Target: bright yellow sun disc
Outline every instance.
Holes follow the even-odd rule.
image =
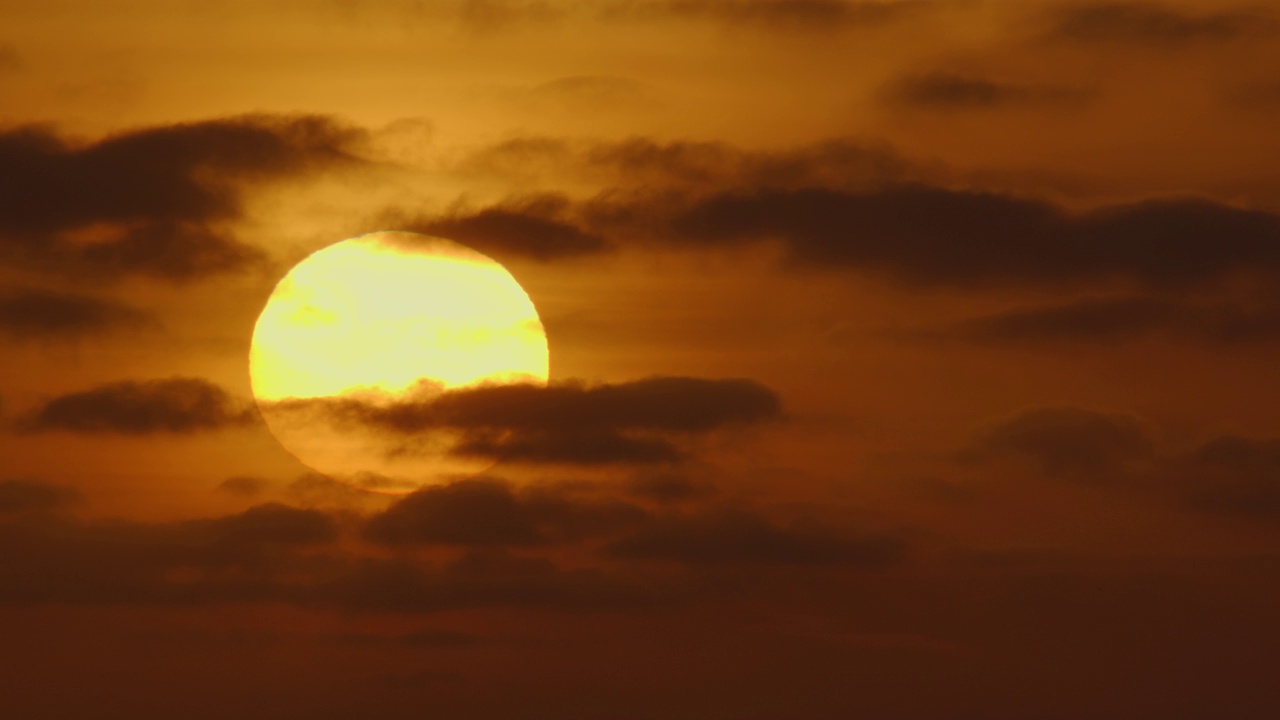
[[[388,478],[411,485],[429,482],[433,473],[463,470],[445,461],[438,450],[394,451],[343,434],[319,421],[288,417],[274,410],[287,400],[358,398],[379,403],[397,402],[425,388],[452,389],[485,383],[546,382],[549,362],[546,336],[532,301],[507,269],[485,255],[448,240],[410,233],[382,232],[351,238],[316,252],[294,267],[278,284],[256,323],[250,357],[251,386],[270,428],[287,448],[312,468],[350,480],[360,477]]]

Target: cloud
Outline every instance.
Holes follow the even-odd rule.
[[[657,377],[625,383],[590,386],[576,383],[560,383],[544,387],[533,385],[498,385],[448,391],[437,396],[385,405],[344,398],[285,400],[271,405],[269,413],[316,413],[340,425],[353,426],[400,437],[443,431],[457,431],[462,435],[452,452],[460,455],[528,462],[592,465],[616,463],[672,462],[681,458],[676,438],[781,418],[781,402],[771,390],[749,379],[712,380],[677,377]]]
[[[21,480],[0,480],[0,516],[29,512],[43,512],[62,509],[72,504],[79,498],[79,494],[74,488],[49,484],[41,482]]]
[[[225,479],[219,483],[216,489],[221,492],[248,497],[260,495],[270,487],[270,482],[262,478],[247,476],[234,476]]]
[[[643,520],[646,514],[638,507],[621,501],[576,498],[554,490],[525,489],[518,492],[505,484],[488,480],[467,480],[444,486],[424,488],[405,497],[368,521],[363,530],[365,538],[389,545],[413,544],[529,546],[573,542],[614,532]]]
[[[606,75],[577,75],[557,78],[532,88],[529,93],[530,99],[536,102],[543,102],[580,110],[602,110],[643,107],[651,102],[651,89],[645,84],[630,78]]]
[[[178,281],[241,268],[261,258],[259,252],[231,238],[224,226],[241,214],[241,188],[247,183],[280,179],[355,161],[347,148],[360,134],[321,116],[286,117],[261,115],[152,127],[112,136],[90,143],[74,143],[43,127],[24,127],[0,132],[0,258],[46,271],[104,277],[143,275]]]
[[[1030,409],[997,424],[983,432],[958,456],[963,462],[986,463],[1004,458],[1018,458],[1032,461],[1045,476],[1093,482],[1113,480],[1137,466],[1154,459],[1154,445],[1137,419],[1129,415],[1098,412],[1077,407],[1066,406]]]
[[[22,69],[25,64],[21,56],[14,47],[8,44],[0,43],[0,74],[16,71]]]
[[[159,433],[194,433],[244,425],[255,418],[253,409],[236,400],[223,389],[203,379],[177,377],[167,379],[116,382],[54,398],[18,421],[18,429],[24,432],[62,431],[89,434],[108,434],[145,435]]]
[[[427,612],[459,608],[492,607],[518,607],[551,609],[576,612],[627,609],[654,604],[659,600],[654,591],[639,583],[597,568],[563,569],[547,558],[517,556],[501,550],[469,551],[460,559],[435,568],[427,567],[402,559],[362,559],[353,569],[318,591],[330,602],[344,608],[400,612]]]
[[[516,254],[545,261],[601,252],[609,246],[604,239],[557,219],[567,201],[550,195],[519,200],[473,212],[461,212],[429,220],[410,221],[401,229],[448,238],[468,245],[482,252],[495,255]]]
[[[1025,85],[1001,82],[942,71],[904,77],[888,87],[886,92],[888,99],[897,104],[919,108],[941,110],[966,110],[1010,107],[1061,106],[1082,100],[1086,96],[1081,92],[1059,87],[1043,85]]]
[[[1081,343],[1118,344],[1156,334],[1216,345],[1268,342],[1280,339],[1280,308],[1249,303],[1231,304],[1205,304],[1154,297],[1122,297],[1080,300],[1057,305],[1019,309],[972,319],[941,331],[917,333],[918,337],[941,339],[959,339],[973,342],[998,344]]]
[[[705,19],[733,25],[753,26],[775,30],[830,31],[834,29],[881,25],[928,6],[926,2],[863,2],[844,0],[667,0],[663,2],[615,6],[612,15],[628,11],[640,17],[670,17],[680,19]]]
[[[289,578],[317,570],[300,554],[332,543],[337,535],[337,523],[321,513],[278,505],[261,505],[230,516],[170,523],[150,523],[130,521],[87,521],[68,516],[39,522],[0,522],[0,604],[63,602],[82,604],[122,603],[173,604],[288,599]]]
[[[337,539],[338,529],[333,519],[319,511],[295,508],[276,503],[269,503],[250,508],[238,514],[210,520],[188,521],[180,526],[181,533],[194,537],[200,537],[215,545],[276,545],[297,546],[316,545],[330,543]]]
[[[1189,504],[1204,510],[1260,519],[1280,519],[1280,439],[1253,439],[1236,436],[1225,436],[1211,441],[1174,461],[1172,489],[1184,495]]]
[[[1270,278],[1280,272],[1280,215],[1193,197],[1153,198],[1076,212],[1046,200],[1003,192],[955,187],[922,180],[947,174],[905,161],[892,150],[841,139],[778,152],[754,152],[719,143],[661,142],[640,138],[612,143],[577,144],[552,138],[524,138],[484,149],[457,164],[460,172],[523,177],[533,184],[540,171],[552,166],[613,189],[582,201],[559,195],[540,195],[536,206],[514,201],[493,206],[503,220],[517,207],[520,215],[553,220],[558,236],[608,238],[608,244],[569,243],[582,253],[624,246],[674,246],[722,251],[760,242],[778,242],[795,265],[878,274],[905,284],[962,287],[1001,285],[1095,286],[1120,282],[1167,290],[1209,285],[1243,275]]]
[[[788,526],[778,524],[755,512],[728,508],[718,508],[696,514],[661,518],[610,544],[608,552],[617,558],[673,561],[693,565],[756,564],[880,566],[897,562],[902,558],[905,546],[899,539],[884,535],[851,536],[820,527],[795,524]]]
[[[665,505],[706,499],[715,494],[717,489],[707,483],[695,481],[686,476],[667,472],[645,472],[633,476],[624,486],[625,492],[637,498]]]
[[[0,292],[0,332],[15,340],[64,340],[156,326],[156,321],[150,314],[127,305],[103,298],[38,289],[12,289]]]
[[[1057,12],[1050,35],[1055,38],[1084,43],[1101,43],[1127,45],[1141,45],[1176,48],[1195,43],[1226,42],[1254,36],[1271,34],[1276,28],[1275,17],[1266,13],[1243,10],[1194,15],[1165,4],[1140,2],[1126,3],[1113,2],[1062,6]]]
[[[860,193],[824,189],[770,190],[712,195],[675,212],[670,224],[680,240],[705,246],[725,246],[754,240],[779,239],[797,263],[829,267],[842,266],[883,273],[903,282],[918,284],[970,285],[984,283],[1027,284],[1074,284],[1126,279],[1153,286],[1176,287],[1204,284],[1242,273],[1274,274],[1280,270],[1280,218],[1269,213],[1239,209],[1203,200],[1156,200],[1099,209],[1077,216],[1046,202],[993,193],[910,185]]]
[[[588,181],[626,191],[662,192],[668,190],[724,190],[728,188],[798,188],[809,187],[862,188],[906,180],[923,171],[886,145],[855,138],[835,138],[782,150],[749,149],[723,142],[657,140],[643,136],[603,142],[573,141],[557,137],[531,136],[511,139],[473,152],[459,161],[456,169],[467,174],[482,174],[502,178],[537,176],[544,172],[559,176],[576,173]],[[563,198],[553,208],[562,217],[569,200]]]

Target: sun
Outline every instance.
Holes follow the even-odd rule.
[[[277,285],[257,320],[248,363],[253,393],[270,429],[287,449],[313,470],[362,486],[418,486],[446,476],[475,470],[476,461],[449,457],[449,438],[415,438],[411,445],[398,438],[394,445],[371,431],[336,426],[320,412],[298,413],[298,407],[318,408],[324,401],[350,399],[386,405],[431,392],[485,384],[547,382],[550,358],[545,332],[531,299],[508,270],[491,258],[450,240],[407,232],[379,232],[348,239],[315,252],[291,269]]]

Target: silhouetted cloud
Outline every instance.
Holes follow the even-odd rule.
[[[281,178],[353,161],[346,148],[360,133],[322,117],[247,116],[134,130],[87,144],[75,144],[42,127],[25,127],[0,132],[0,258],[52,272],[106,276],[137,274],[179,280],[240,268],[258,259],[261,254],[230,237],[224,225],[239,216],[243,183]]]
[[[403,229],[452,239],[470,246],[482,252],[495,255],[514,254],[547,260],[601,252],[608,247],[604,238],[586,232],[556,218],[566,203],[560,198],[543,196],[515,202],[470,213],[461,213],[434,219],[408,223]]]
[[[249,497],[260,495],[270,487],[270,483],[266,479],[250,476],[232,476],[219,483],[216,489],[221,492]]]
[[[684,475],[668,472],[644,472],[631,477],[623,487],[628,494],[640,499],[665,504],[671,504],[708,498],[716,494],[716,488],[707,483],[696,481]]]
[[[618,558],[667,560],[695,565],[710,564],[772,564],[805,565],[834,564],[864,566],[880,566],[900,561],[906,547],[900,539],[885,535],[848,535],[826,528],[796,524],[783,526],[753,511],[721,508],[690,515],[665,517],[652,522],[610,544],[609,553]]]
[[[830,187],[835,188],[866,188],[891,182],[902,182],[916,176],[921,170],[886,144],[855,138],[835,138],[780,150],[762,150],[713,141],[663,140],[637,136],[615,141],[586,142],[555,137],[535,136],[510,139],[471,153],[458,162],[457,169],[468,174],[483,174],[506,178],[554,173],[561,176],[576,173],[591,181],[626,190],[663,193],[669,191],[781,188]],[[569,200],[562,198],[553,206],[561,220]],[[553,196],[543,196],[544,202],[556,203]]]
[[[427,487],[410,494],[368,521],[364,528],[364,537],[386,544],[494,545],[525,546],[570,542],[620,531],[644,519],[645,513],[638,507],[621,501],[574,497],[552,489],[526,489],[517,491],[502,483],[484,480],[470,480],[437,487]]]
[[[1200,343],[1225,345],[1274,341],[1280,338],[1280,308],[1243,303],[1239,306],[1221,303],[1209,305],[1151,297],[1123,297],[1100,299],[1088,299],[1057,305],[1015,310],[974,319],[931,334],[935,337],[962,339],[982,343],[1095,343],[1114,344],[1134,340],[1157,333]]]
[[[721,246],[756,239],[780,239],[797,262],[825,266],[846,266],[884,273],[905,282],[932,284],[1029,283],[1075,283],[1125,278],[1155,286],[1184,286],[1219,280],[1234,273],[1280,272],[1280,218],[1269,213],[1239,209],[1203,200],[1159,200],[1104,208],[1076,216],[1048,203],[998,194],[916,185],[859,193],[815,189],[722,194],[698,201],[676,213],[671,226],[685,242]]]
[[[238,514],[209,520],[187,521],[180,526],[180,531],[189,536],[205,538],[214,545],[280,545],[299,546],[325,544],[334,541],[338,535],[337,524],[327,515],[315,510],[295,508],[277,503],[269,503],[250,508]]]
[[[618,463],[672,462],[682,457],[675,438],[777,419],[781,416],[781,402],[771,390],[748,379],[712,380],[676,377],[659,377],[624,383],[591,386],[569,382],[543,386],[520,384],[485,386],[448,391],[433,397],[381,405],[348,398],[291,399],[273,403],[268,412],[315,413],[331,421],[399,436],[438,431],[458,431],[460,438],[452,450],[459,455],[528,462],[591,465]]]
[[[1175,461],[1173,489],[1183,494],[1193,506],[1210,511],[1264,519],[1280,519],[1280,439],[1253,439],[1236,436],[1225,436],[1214,440]]]
[[[527,607],[577,612],[632,608],[654,604],[660,600],[651,588],[618,574],[595,568],[563,569],[547,558],[517,556],[502,550],[470,551],[458,560],[434,568],[404,559],[363,559],[331,583],[317,588],[317,593],[326,603],[352,609],[406,612],[427,612],[460,608],[491,607]]]
[[[18,421],[18,429],[24,432],[64,431],[91,434],[113,433],[135,435],[159,433],[188,433],[216,430],[250,423],[255,416],[254,410],[235,399],[223,389],[203,379],[175,377],[167,379],[116,382],[54,398]]]
[[[1276,18],[1268,13],[1246,10],[1193,14],[1170,5],[1151,2],[1106,2],[1089,4],[1063,5],[1057,12],[1051,35],[1057,38],[1086,43],[1113,43],[1123,45],[1148,45],[1178,47],[1197,42],[1220,42],[1273,33],[1277,28]]]
[[[171,523],[149,523],[133,521],[88,521],[66,516],[38,523],[16,521],[0,523],[0,604],[60,603],[97,604],[105,603],[180,604],[253,600],[288,600],[293,576],[326,571],[300,554],[331,544],[338,534],[334,519],[315,511],[268,504],[228,516]]]
[[[23,68],[24,64],[20,54],[9,44],[0,43],[0,73],[15,71]]]
[[[60,509],[72,504],[79,498],[79,494],[74,488],[34,481],[22,480],[0,480],[0,515],[28,512],[39,512]]]
[[[1046,476],[1096,482],[1112,480],[1137,465],[1154,459],[1154,445],[1139,422],[1132,416],[1116,413],[1106,413],[1068,406],[1037,408],[1025,411],[986,430],[958,456],[962,461],[980,463],[1003,458],[1020,458],[1032,461]]]
[[[157,323],[150,314],[127,305],[103,298],[38,289],[15,289],[0,292],[0,332],[16,340],[73,339],[153,326]]]
[[[545,102],[576,109],[606,110],[642,106],[648,103],[651,92],[648,86],[636,80],[624,77],[603,75],[574,75],[555,79],[532,88],[528,96],[536,102]]]
[[[926,2],[893,2],[841,0],[666,0],[661,2],[618,4],[612,9],[611,14],[627,13],[640,17],[671,17],[683,19],[705,19],[729,24],[757,26],[773,30],[790,29],[813,31],[829,31],[843,28],[883,24],[928,6]]]
[[[887,88],[887,98],[898,104],[930,109],[955,110],[1047,105],[1056,107],[1084,100],[1084,93],[1050,85],[1027,85],[1001,82],[948,72],[940,71],[905,77]]]

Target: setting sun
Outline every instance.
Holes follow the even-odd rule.
[[[331,401],[343,399],[386,405],[434,392],[483,384],[546,383],[549,363],[546,337],[532,301],[505,267],[484,255],[446,239],[402,232],[379,232],[350,239],[317,251],[293,268],[278,284],[256,323],[250,356],[251,387],[270,428],[286,448],[312,468],[354,482],[370,475],[417,485],[437,469],[465,473],[474,463],[445,463],[443,447],[419,447],[413,452],[372,451],[377,439],[348,428],[336,428],[314,412],[300,414],[298,401]]]

